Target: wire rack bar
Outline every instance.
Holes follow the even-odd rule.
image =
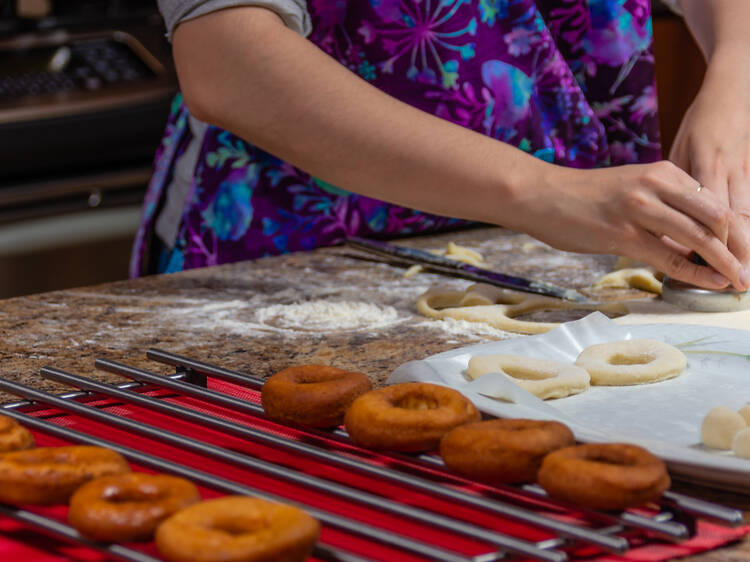
[[[117,544],[110,544],[93,541],[81,535],[73,528],[60,522],[35,513],[11,506],[0,504],[0,515],[40,529],[50,535],[68,542],[81,544],[106,554],[113,559],[131,562],[160,562],[160,560],[149,555]]]

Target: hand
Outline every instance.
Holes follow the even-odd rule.
[[[730,206],[739,218],[740,227],[731,232],[728,241],[729,249],[738,256],[746,268],[750,266],[750,255],[744,250],[750,242],[750,71],[748,67],[750,61],[737,54],[721,52],[713,56],[700,91],[684,117],[670,152],[670,160],[676,164],[713,192],[722,202]]]
[[[737,217],[718,195],[707,189],[698,190],[699,183],[670,162],[663,161],[651,164],[632,165],[592,170],[579,170],[549,166],[538,179],[537,187],[518,192],[511,204],[519,206],[515,212],[523,223],[507,225],[522,230],[560,249],[588,253],[609,253],[631,257],[648,263],[671,277],[696,285],[712,289],[725,288],[730,282],[741,291],[750,287],[750,277],[736,256],[726,246],[726,239],[739,240],[737,252],[744,256],[750,255],[750,248],[741,233]],[[695,264],[687,257],[691,250],[701,255],[711,267]]]

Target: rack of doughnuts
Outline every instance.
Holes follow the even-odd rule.
[[[667,473],[624,499],[612,491],[608,505],[592,505],[585,493],[569,485],[561,489],[554,487],[567,471],[579,471],[577,462],[618,467],[639,484],[644,475],[630,471],[632,450],[618,446],[615,451],[592,451],[575,444],[567,426],[526,420],[482,420],[478,410],[463,395],[446,387],[425,383],[410,383],[373,389],[350,369],[285,369],[286,382],[306,393],[301,412],[300,402],[273,395],[278,389],[258,378],[164,353],[162,362],[207,377],[203,387],[182,377],[167,377],[101,360],[98,367],[124,375],[143,386],[116,387],[52,368],[43,369],[41,375],[99,396],[95,407],[69,397],[62,398],[0,379],[0,388],[56,409],[60,413],[47,419],[35,415],[40,409],[8,409],[7,414],[31,431],[39,449],[66,449],[74,442],[86,450],[95,447],[123,458],[79,455],[91,466],[107,460],[109,469],[83,469],[83,481],[67,494],[65,520],[91,548],[117,544],[119,558],[138,560],[216,561],[216,552],[241,552],[237,560],[273,560],[338,559],[466,561],[500,551],[541,560],[563,560],[580,552],[625,552],[632,536],[648,546],[653,529],[676,540],[689,536],[693,529],[678,520],[664,521],[665,514],[677,512],[686,518],[700,516],[702,508],[667,490],[669,509],[661,509],[657,500],[668,485]],[[711,507],[711,513],[733,524],[738,512]],[[16,509],[54,517],[56,513],[21,502]],[[645,454],[637,458],[645,469],[664,468]],[[520,485],[538,481],[547,491],[547,496]],[[648,507],[625,518],[619,510],[635,505]],[[263,545],[271,550],[247,554],[248,544]],[[548,512],[564,514],[569,509],[575,518],[547,517]],[[33,452],[34,448],[0,454],[0,467],[3,455]],[[43,518],[36,517],[32,525],[44,525]],[[148,516],[132,514],[141,507]],[[621,524],[622,534],[610,530]]]

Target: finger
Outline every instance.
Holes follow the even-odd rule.
[[[744,289],[744,281],[739,280],[743,268],[738,260],[720,239],[704,225],[670,207],[663,205],[641,215],[640,224],[650,232],[656,232],[666,235],[679,244],[691,249],[699,254],[718,272],[728,279],[737,288]],[[670,250],[687,261],[687,258],[674,250]]]
[[[701,266],[692,262],[685,256],[646,231],[642,231],[638,241],[637,256],[652,265],[670,277],[690,284],[709,289],[723,289],[729,285],[728,279],[710,267]]]
[[[660,241],[673,250],[689,259],[693,251],[689,248],[674,241],[668,236],[664,235],[660,237]]]
[[[728,205],[720,201],[717,195],[691,179],[691,184],[687,187],[680,186],[676,189],[667,191],[661,195],[662,201],[679,212],[691,217],[709,229],[725,245],[728,239],[732,212]]]
[[[746,270],[750,270],[750,177],[744,174],[734,174],[730,176],[730,189],[729,193],[730,201],[730,206],[734,210],[736,219],[736,229],[730,232],[729,247],[742,263]]]

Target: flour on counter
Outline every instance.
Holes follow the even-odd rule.
[[[320,331],[370,329],[386,327],[400,321],[396,309],[390,306],[384,306],[363,302],[347,301],[335,302],[323,300],[314,300],[305,302],[289,304],[278,304],[267,306],[256,311],[256,318],[259,323],[280,328],[308,331]]]
[[[516,337],[520,337],[520,335],[495,328],[487,323],[475,322],[471,322],[464,320],[456,320],[452,318],[446,318],[439,320],[432,320],[423,322],[416,325],[419,327],[440,330],[448,334],[469,337],[476,339],[484,339],[489,338],[499,340],[509,339]]]
[[[371,330],[388,327],[407,319],[400,317],[394,307],[354,301],[332,301],[320,299],[289,304],[277,304],[261,307],[250,301],[237,300],[214,302],[207,301],[197,306],[187,306],[177,310],[171,310],[168,314],[176,319],[181,318],[190,323],[191,329],[201,329],[209,331],[222,331],[247,335],[275,332],[291,335],[303,332],[318,332]]]

